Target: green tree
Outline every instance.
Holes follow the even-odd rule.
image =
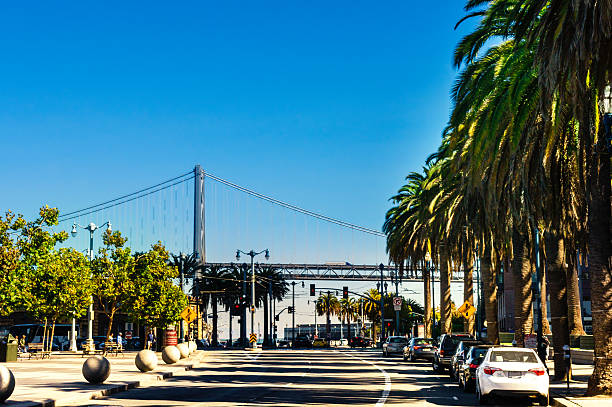
[[[16,233],[25,225],[25,221],[21,215],[17,216],[8,210],[4,217],[0,216],[0,315],[6,315],[12,312],[16,306],[20,303],[20,292],[17,285],[19,268],[20,254],[19,249],[16,243]]]
[[[158,241],[148,252],[135,254],[134,278],[135,296],[130,300],[129,313],[134,319],[142,322],[147,325],[158,328],[164,328],[180,319],[180,314],[187,305],[188,301],[186,295],[182,293],[179,287],[174,284],[173,280],[177,278],[178,272],[176,268],[168,264],[169,255],[164,246]]]
[[[135,277],[135,259],[132,255],[129,247],[123,247],[128,239],[123,237],[119,231],[111,232],[107,230],[103,236],[104,247],[100,249],[99,254],[92,260],[92,277],[94,288],[94,298],[100,309],[109,319],[106,337],[110,336],[115,315],[118,311],[123,310],[132,303],[136,294]]]

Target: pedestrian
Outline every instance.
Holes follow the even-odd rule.
[[[117,343],[118,349],[122,349],[123,345],[123,341],[122,334],[123,333],[119,332],[117,338]]]
[[[154,340],[155,342],[155,337],[152,330],[149,330],[149,332],[147,338],[147,349],[151,350],[153,348]]]
[[[113,342],[113,335],[114,334],[110,333],[107,339],[107,341],[112,342]]]
[[[19,338],[18,345],[20,354],[21,353],[25,353],[27,352],[26,337],[25,335],[21,335]]]

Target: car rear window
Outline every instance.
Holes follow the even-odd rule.
[[[442,346],[445,350],[450,349],[456,349],[459,343],[463,338],[457,337],[453,337],[449,336],[444,339]]]
[[[416,345],[431,345],[432,343],[432,341],[431,340],[423,339],[418,339],[414,341],[415,346]]]
[[[407,341],[407,339],[403,338],[390,338],[390,343],[406,343]]]
[[[483,358],[488,350],[489,349],[483,348],[477,348],[472,351],[473,358]]]
[[[493,362],[512,362],[533,363],[537,363],[538,361],[534,352],[528,351],[509,351],[497,350],[491,352],[490,361]]]

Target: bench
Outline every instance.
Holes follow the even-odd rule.
[[[104,351],[95,349],[95,344],[90,348],[87,343],[88,342],[83,342],[82,347],[83,345],[83,349],[81,357],[85,356],[86,355],[90,355],[103,354],[103,352]]]
[[[52,352],[47,350],[43,350],[43,343],[29,343],[28,346],[28,351],[29,359],[31,359],[33,355],[35,358],[39,358],[44,359],[45,357],[50,358],[51,353]]]
[[[114,353],[116,357],[120,352],[123,358],[123,350],[122,346],[119,346],[116,342],[112,341],[105,341],[104,346],[104,355],[110,354]]]

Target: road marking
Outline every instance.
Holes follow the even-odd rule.
[[[376,364],[367,359],[363,359],[357,356],[351,355],[351,354],[334,350],[334,352],[340,353],[349,356],[367,363],[373,366],[380,371],[383,375],[385,379],[385,386],[381,396],[375,405],[375,407],[381,407],[385,404],[389,394],[391,390],[391,380],[389,374],[383,369]]]
[[[261,355],[261,351],[260,353],[259,351],[255,357],[252,357],[250,353],[245,351],[245,355],[252,361],[256,361],[259,357]]]

